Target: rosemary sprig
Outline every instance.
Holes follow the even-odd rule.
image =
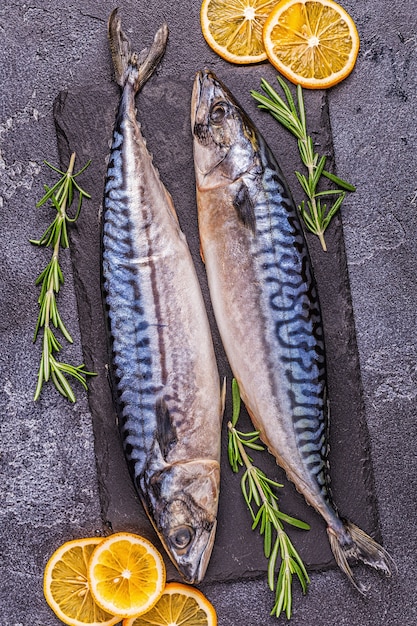
[[[285,514],[279,509],[277,496],[274,490],[284,486],[266,477],[265,472],[253,465],[253,460],[244,449],[263,450],[263,446],[258,443],[259,437],[259,431],[244,433],[235,428],[239,417],[241,401],[237,381],[233,378],[232,385],[233,411],[231,420],[228,424],[228,456],[231,467],[234,472],[238,472],[242,466],[246,468],[241,479],[242,492],[252,518],[252,530],[258,528],[264,539],[264,555],[269,560],[268,567],[268,583],[271,591],[275,591],[275,603],[270,614],[279,617],[283,611],[290,620],[292,609],[292,582],[294,573],[299,581],[304,594],[310,581],[302,560],[284,529],[284,522],[301,529],[308,530],[310,525]],[[278,575],[275,574],[279,557],[281,559]]]
[[[307,209],[304,200],[298,207],[308,229],[319,237],[323,250],[327,250],[324,233],[331,220],[340,208],[347,191],[354,192],[355,187],[337,176],[325,170],[326,157],[315,152],[312,138],[308,135],[302,87],[297,84],[297,99],[298,111],[289,87],[278,74],[277,79],[284,93],[286,99],[286,103],[265,79],[261,79],[261,86],[267,96],[252,89],[251,94],[258,104],[259,108],[267,111],[297,138],[300,157],[308,172],[307,176],[297,171],[295,173],[302,188],[307,197]],[[317,191],[318,183],[323,175],[338,187],[332,189]],[[329,208],[322,200],[337,197]]]
[[[51,379],[59,392],[71,401],[75,403],[75,396],[67,377],[73,377],[87,390],[86,377],[94,374],[85,370],[85,365],[74,366],[59,361],[53,356],[63,348],[53,331],[51,325],[60,330],[65,339],[70,343],[74,342],[58,311],[56,296],[65,280],[59,262],[59,256],[60,248],[69,248],[68,231],[67,226],[77,220],[81,210],[83,199],[92,197],[81,188],[75,180],[89,165],[90,161],[78,172],[74,175],[75,152],[71,156],[67,172],[63,172],[46,161],[44,163],[62,177],[51,187],[44,185],[45,194],[37,204],[36,208],[41,207],[49,201],[56,212],[55,218],[45,231],[39,240],[30,240],[31,243],[38,246],[51,247],[53,251],[51,260],[37,278],[35,284],[41,286],[38,302],[40,308],[34,334],[33,343],[37,340],[39,333],[43,328],[43,340],[42,351],[34,400],[38,400],[44,383]],[[74,201],[74,191],[78,192],[78,205],[74,217],[70,217],[67,212]]]

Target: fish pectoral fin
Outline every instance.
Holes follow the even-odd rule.
[[[203,263],[205,266],[205,260],[203,251],[201,241],[200,244],[200,256]]]
[[[175,221],[179,228],[179,222],[177,213],[174,204],[171,194],[165,188],[165,192],[167,200],[167,205]]]
[[[233,205],[236,210],[238,217],[242,224],[255,234],[256,230],[256,219],[254,205],[248,188],[245,182],[242,180],[238,190],[233,200]]]
[[[221,416],[223,419],[225,410],[226,405],[226,401],[227,385],[226,387],[227,382],[226,375],[223,380],[223,384],[221,388]]]
[[[165,461],[172,447],[177,441],[177,435],[169,409],[169,408],[164,398],[160,398],[157,402],[155,407],[157,427],[156,432],[156,436],[161,453]]]

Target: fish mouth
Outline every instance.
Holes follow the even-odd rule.
[[[197,111],[199,107],[201,96],[203,79],[204,75],[204,71],[198,71],[195,77],[192,93],[191,104],[191,124],[192,132],[194,132],[194,127],[195,127]]]
[[[194,132],[194,128],[196,119],[196,114],[200,100],[203,75],[203,71],[199,71],[196,75],[194,80],[191,100],[191,128]]]
[[[199,562],[194,566],[191,564],[180,566],[180,571],[184,579],[184,581],[190,584],[198,584],[202,582],[205,576],[207,568],[208,567],[212,551],[216,534],[217,520],[216,520],[213,525],[204,550],[201,555]]]
[[[193,86],[191,102],[191,124],[192,132],[195,133],[195,129],[207,113],[207,111],[213,97],[213,91],[217,81],[215,75],[208,68],[197,72]]]
[[[216,533],[217,519],[213,525],[206,547],[201,557],[197,573],[196,579],[194,585],[200,583],[203,579],[205,575],[210,559],[214,543]]]

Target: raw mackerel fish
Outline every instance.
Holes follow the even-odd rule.
[[[329,492],[329,479],[327,429],[328,413],[324,338],[318,296],[305,239],[298,214],[280,169],[262,137],[228,90],[210,71],[197,74],[192,97],[192,124],[200,238],[215,316],[227,356],[249,414],[262,439],[292,482],[327,523],[327,532],[336,562],[357,588],[349,562],[358,560],[390,574],[389,557],[383,548],[356,526],[339,518]]]
[[[133,480],[143,505],[168,554],[186,581],[196,584],[203,579],[214,543],[220,479],[220,441],[222,413],[219,378],[208,321],[200,288],[186,239],[180,228],[171,197],[162,183],[148,151],[136,118],[135,95],[152,74],[165,50],[168,34],[166,24],[158,31],[150,48],[137,56],[131,49],[115,9],[109,18],[109,37],[117,81],[122,91],[116,118],[105,186],[103,228],[103,268],[104,288],[112,351],[113,383],[124,450]]]

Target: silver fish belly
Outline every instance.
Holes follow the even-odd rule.
[[[112,351],[114,387],[124,451],[136,489],[147,513],[171,559],[187,582],[200,582],[206,571],[214,540],[219,492],[219,478],[221,415],[220,385],[208,321],[195,269],[170,196],[163,184],[148,152],[136,118],[135,95],[155,68],[165,49],[168,28],[162,26],[146,56],[131,53],[129,43],[120,28],[120,21],[115,10],[109,19],[109,33],[117,80],[123,89],[116,117],[104,195],[103,238],[103,268],[104,288]]]
[[[227,89],[210,71],[198,73],[195,81],[192,102],[192,124],[200,238],[215,316],[226,353],[249,414],[262,439],[295,486],[326,521],[330,543],[337,563],[357,587],[348,560],[361,560],[386,573],[390,572],[388,556],[378,544],[354,525],[340,519],[330,496],[329,485],[327,430],[328,419],[325,350],[319,301],[307,247],[299,217],[281,171],[268,147],[248,117]]]

